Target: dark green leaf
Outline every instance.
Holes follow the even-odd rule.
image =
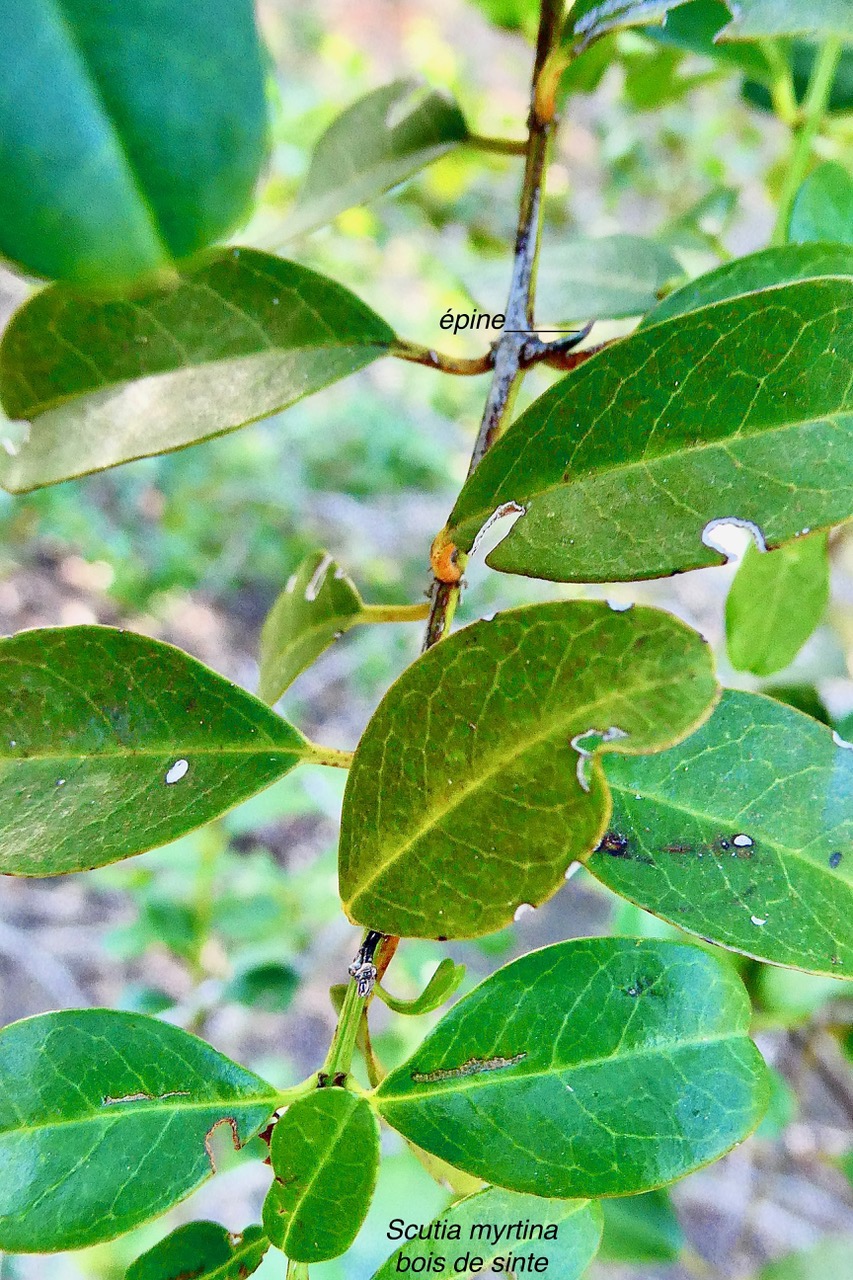
[[[764,1267],[756,1280],[823,1280],[830,1277],[834,1280],[853,1280],[853,1235],[827,1236],[811,1249],[788,1255]]]
[[[535,37],[538,14],[538,0],[473,0],[477,7],[485,13],[491,22],[508,30],[519,31],[531,38]]]
[[[257,1269],[269,1247],[269,1242],[260,1226],[251,1226],[235,1238],[220,1224],[208,1221],[195,1221],[179,1227],[131,1264],[127,1271],[126,1280],[244,1280]]]
[[[849,0],[785,0],[731,0],[732,21],[720,34],[720,38],[732,40],[799,35],[822,39],[834,36],[853,39],[853,21]]]
[[[853,356],[853,280],[828,277],[786,285],[708,306],[643,329],[597,355],[534,402],[491,449],[464,486],[449,522],[448,536],[465,552],[495,511],[525,510],[510,532],[486,560],[494,569],[563,581],[614,581],[653,577],[722,562],[723,556],[709,544],[715,523],[747,522],[761,532],[770,546],[789,540],[806,528],[823,528],[848,518],[853,508],[853,393],[849,375]]]
[[[245,214],[265,151],[266,120],[262,68],[250,0],[178,0],[152,5],[149,0],[126,0],[105,10],[100,0],[34,0],[24,5],[0,6],[0,169],[4,175],[0,225],[0,252],[35,274],[99,287],[125,284],[164,269],[222,236]]]
[[[539,323],[581,321],[639,315],[654,306],[667,282],[684,275],[680,265],[667,249],[643,237],[627,235],[614,235],[596,239],[584,238],[545,241],[542,247],[537,287],[536,313]],[[507,295],[510,274],[500,264],[488,262],[471,271],[468,287],[484,307],[498,311]]]
[[[466,1171],[508,1189],[555,1197],[625,1195],[664,1185],[719,1157],[757,1125],[768,1099],[765,1064],[747,1035],[750,1010],[745,990],[731,967],[697,948],[663,941],[593,938],[561,943],[521,957],[496,973],[453,1007],[407,1062],[389,1075],[375,1093],[383,1117],[413,1142]]]
[[[788,231],[788,239],[794,243],[814,241],[830,241],[853,246],[853,179],[844,167],[837,163],[827,162],[818,166],[806,179],[798,191],[793,205]]]
[[[45,1014],[9,1025],[0,1032],[0,1249],[12,1252],[51,1252],[78,1248],[115,1237],[160,1214],[185,1197],[214,1172],[209,1140],[215,1129],[227,1125],[238,1147],[260,1130],[278,1103],[276,1089],[188,1033],[144,1015],[96,1009]]]
[[[293,574],[265,620],[261,635],[259,696],[269,704],[275,703],[298,675],[314,662],[316,658],[344,632],[361,620],[364,605],[354,584],[327,552],[317,551],[307,556]]]
[[[673,46],[684,51],[709,57],[746,72],[763,81],[770,78],[771,70],[759,46],[747,43],[721,43],[715,39],[721,30],[732,18],[727,6],[719,0],[691,0],[668,13],[662,26],[647,28],[643,34],[656,42]]]
[[[633,1197],[603,1200],[604,1228],[600,1250],[601,1260],[640,1264],[654,1262],[672,1262],[677,1260],[685,1243],[683,1234],[669,1196],[665,1190],[661,1189]]]
[[[458,105],[445,93],[411,80],[399,80],[369,93],[350,107],[330,126],[317,143],[304,186],[283,229],[286,238],[293,238],[330,221],[347,208],[368,202],[399,183],[466,140],[470,134]]]
[[[829,598],[829,566],[827,533],[821,533],[795,540],[773,552],[763,553],[750,541],[729,592],[726,604],[726,634],[728,654],[734,668],[761,676],[769,676],[789,665],[822,618]]]
[[[608,32],[622,28],[663,22],[669,10],[681,5],[685,0],[576,0],[570,10],[564,39],[583,47]]]
[[[198,827],[269,785],[304,759],[311,759],[313,749],[296,730],[251,696],[173,646],[114,628],[82,626],[28,631],[0,641],[0,873],[45,876],[100,866],[166,843]]]
[[[83,298],[62,285],[43,290],[16,314],[0,345],[0,394],[8,415],[32,420],[31,435],[16,457],[5,461],[1,483],[12,492],[24,491],[134,459],[176,449],[234,429],[279,410],[372,362],[386,352],[395,335],[382,320],[344,287],[301,266],[253,250],[231,249],[208,255],[203,264],[184,271],[175,286],[140,296],[100,300]]]
[[[745,295],[756,295],[778,286],[829,275],[853,276],[853,249],[840,244],[789,245],[767,249],[727,263],[700,277],[674,292],[661,302],[642,320],[641,329],[697,309]]]
[[[538,905],[558,889],[572,860],[584,858],[602,834],[610,807],[597,750],[647,752],[682,737],[707,715],[717,696],[709,652],[701,637],[670,616],[647,607],[616,614],[603,602],[548,603],[510,611],[460,630],[404,671],[378,708],[358,745],[344,797],[340,851],[340,889],[352,920],[385,933],[410,936],[469,937],[492,932],[510,922],[521,906]]]
[[[393,1011],[403,1015],[418,1016],[431,1012],[445,1003],[458,988],[465,976],[465,965],[456,965],[449,957],[441,961],[421,994],[413,1000],[403,1000],[392,997],[380,984],[376,988],[376,994]]]
[[[282,1012],[290,1006],[299,984],[299,975],[293,968],[277,962],[268,962],[244,969],[235,975],[223,990],[223,999],[237,1002],[247,1006],[270,1012]]]
[[[270,1152],[275,1177],[262,1210],[264,1225],[270,1240],[292,1260],[313,1263],[336,1257],[349,1249],[368,1211],[375,1187],[379,1158],[379,1131],[376,1117],[368,1102],[340,1088],[318,1089],[293,1103],[274,1127]]]
[[[453,1236],[452,1226],[459,1228],[459,1239],[446,1238],[443,1231],[438,1240],[426,1242],[417,1238],[406,1243],[392,1255],[374,1275],[373,1280],[389,1280],[401,1273],[403,1259],[411,1260],[436,1251],[446,1260],[445,1272],[465,1277],[487,1269],[498,1259],[533,1254],[548,1261],[543,1269],[564,1280],[578,1280],[594,1257],[601,1237],[601,1211],[598,1205],[587,1200],[554,1200],[517,1194],[492,1186],[450,1205],[435,1221]],[[527,1219],[542,1231],[520,1243],[506,1231],[511,1225]],[[466,1255],[482,1258],[482,1266],[473,1272],[462,1261]],[[545,1229],[552,1227],[552,1240],[544,1239]],[[500,1269],[509,1272],[511,1267],[504,1264]]]
[[[835,741],[831,730],[787,706],[756,694],[727,691],[712,718],[684,744],[653,757],[609,761],[606,774],[613,797],[612,828],[587,866],[608,887],[684,929],[762,960],[837,977],[853,977],[853,751]]]

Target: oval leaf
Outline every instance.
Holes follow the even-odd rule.
[[[732,15],[732,22],[721,31],[718,38],[722,40],[734,40],[798,35],[821,39],[836,36],[850,40],[853,36],[853,21],[849,0],[774,0],[733,0],[729,5]]]
[[[474,1274],[461,1260],[467,1255],[483,1259],[479,1271],[487,1271],[498,1258],[505,1260],[498,1270],[515,1273],[507,1259],[533,1251],[537,1258],[546,1258],[546,1266],[535,1270],[552,1272],[562,1280],[578,1280],[596,1254],[602,1230],[601,1208],[588,1200],[555,1200],[517,1194],[497,1187],[490,1187],[462,1199],[448,1207],[435,1221],[434,1240],[411,1239],[394,1253],[374,1275],[373,1280],[389,1280],[407,1270],[402,1260],[413,1260],[437,1250],[445,1261],[444,1272],[467,1276]],[[530,1236],[510,1234],[515,1225],[528,1219],[534,1228]]]
[[[126,1273],[126,1280],[231,1280],[245,1280],[257,1269],[269,1247],[269,1242],[260,1226],[251,1226],[235,1238],[223,1225],[208,1221],[196,1221],[178,1228],[131,1264]]]
[[[792,245],[770,248],[729,262],[697,278],[671,294],[654,308],[643,320],[640,327],[644,328],[712,304],[802,280],[831,275],[853,276],[853,249],[840,243]]]
[[[835,977],[853,977],[853,753],[831,730],[790,707],[760,695],[727,691],[712,718],[687,742],[653,758],[609,762],[606,772],[614,803],[611,829],[587,866],[609,888],[684,929],[762,960]]]
[[[647,607],[616,614],[603,602],[557,602],[510,611],[463,629],[422,656],[393,685],[372,718],[357,748],[344,797],[340,849],[340,889],[350,919],[385,933],[410,936],[469,937],[495,931],[510,922],[521,905],[537,905],[557,891],[572,860],[586,857],[606,825],[609,801],[596,750],[652,751],[686,734],[707,714],[717,695],[710,654],[701,637],[670,616]]]
[[[405,1137],[457,1167],[508,1189],[555,1197],[625,1195],[664,1185],[715,1159],[748,1134],[759,1121],[767,1101],[767,1070],[747,1034],[750,1012],[747,994],[731,967],[697,948],[664,941],[594,938],[565,942],[521,957],[493,975],[451,1009],[409,1060],[383,1080],[374,1096],[384,1118]]]
[[[654,577],[721,562],[724,557],[703,540],[719,522],[749,522],[772,545],[789,540],[805,528],[823,528],[846,519],[853,510],[853,393],[849,373],[853,358],[853,279],[828,277],[786,285],[708,306],[639,331],[586,362],[533,403],[489,452],[464,486],[448,524],[448,537],[465,552],[471,548],[480,529],[498,510],[524,510],[507,537],[486,558],[492,568],[560,581],[617,581]]]
[[[99,0],[33,0],[24,6],[0,7],[0,166],[3,182],[0,252],[36,274],[90,286],[125,284],[165,268],[221,237],[245,213],[266,150],[266,114],[261,61],[250,0],[174,0],[153,6],[149,0],[123,0],[106,14]]]
[[[295,1101],[275,1125],[269,1150],[275,1177],[264,1204],[263,1221],[269,1239],[291,1259],[312,1264],[336,1257],[349,1249],[367,1213],[374,1192],[379,1162],[379,1132],[377,1118],[368,1102],[341,1088],[324,1088]]]
[[[772,552],[762,553],[751,541],[730,588],[726,604],[726,631],[728,655],[735,669],[765,677],[781,670],[791,662],[823,617],[829,597],[828,535],[822,533],[799,539]]]
[[[599,1255],[602,1260],[640,1264],[654,1262],[673,1262],[677,1260],[685,1243],[684,1236],[667,1192],[661,1188],[638,1196],[603,1200],[602,1206],[604,1226]]]
[[[83,626],[29,631],[0,641],[0,873],[44,876],[101,866],[168,842],[200,826],[272,783],[312,754],[312,748],[294,728],[248,694],[173,646],[109,627]]]
[[[86,299],[60,285],[44,290],[17,312],[0,345],[0,396],[8,416],[31,420],[30,437],[14,458],[7,458],[1,472],[3,487],[18,493],[141,457],[167,452],[234,429],[276,412],[385,355],[395,336],[386,323],[344,287],[301,266],[253,250],[231,249],[209,255],[201,265],[185,270],[173,287],[130,298]]]
[[[840,244],[853,245],[853,176],[839,163],[825,162],[817,167],[801,185],[794,200],[788,231],[788,239],[795,243],[814,241],[833,241]]]
[[[327,552],[317,551],[305,557],[274,604],[264,623],[261,635],[259,660],[260,672],[259,695],[265,703],[274,704],[299,674],[312,664],[329,645],[362,618],[364,606],[356,587]]]
[[[283,230],[285,238],[293,238],[333,220],[340,213],[353,206],[367,203],[468,139],[468,128],[459,107],[447,94],[411,80],[399,80],[368,93],[342,113],[321,137],[314,151],[307,178]]]
[[[0,1249],[11,1252],[51,1252],[82,1247],[113,1238],[162,1213],[189,1194],[214,1171],[210,1137],[220,1125],[229,1128],[236,1147],[242,1145],[263,1127],[279,1099],[274,1087],[180,1029],[143,1015],[105,1010],[80,1010],[41,1015],[4,1027],[0,1035]]]

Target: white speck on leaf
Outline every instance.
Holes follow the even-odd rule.
[[[514,914],[514,921],[518,921],[535,910],[532,904],[526,903],[522,903],[517,908]]]
[[[767,923],[767,918],[761,918],[755,915],[750,916],[751,923],[757,926],[762,926]]]
[[[745,834],[739,834],[734,837],[732,843],[739,848],[745,848],[752,847],[754,843],[751,837]]]
[[[611,610],[618,613],[626,612],[634,608],[634,601],[623,602],[607,598],[606,603]]]
[[[189,769],[189,762],[185,759],[178,759],[168,770],[165,776],[165,781],[166,785],[172,785],[183,779],[186,775]]]

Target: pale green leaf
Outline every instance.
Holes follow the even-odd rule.
[[[376,1117],[368,1102],[341,1088],[319,1089],[292,1104],[274,1126],[270,1149],[274,1179],[264,1205],[263,1223],[270,1240],[293,1260],[309,1263],[320,1262],[340,1255],[350,1247],[369,1209],[377,1177],[379,1158],[379,1131]]]
[[[144,1015],[94,1009],[45,1014],[11,1024],[0,1031],[0,1248],[9,1252],[51,1252],[82,1247],[113,1238],[162,1213],[189,1194],[214,1172],[210,1137],[223,1126],[238,1147],[262,1128],[278,1103],[273,1087],[185,1031]]]
[[[828,538],[825,532],[798,539],[774,551],[763,553],[750,541],[728,594],[726,605],[726,633],[728,654],[734,668],[761,676],[769,676],[789,665],[822,618],[829,598]]]
[[[384,989],[381,984],[376,986],[375,993],[392,1011],[409,1016],[421,1016],[438,1008],[450,998],[459,987],[465,976],[465,966],[455,964],[451,958],[445,958],[438,965],[426,986],[419,996],[411,1000],[402,1000],[394,997]]]
[[[409,1140],[467,1172],[509,1189],[552,1198],[621,1195],[656,1188],[716,1159],[755,1128],[767,1103],[767,1071],[748,1035],[750,1008],[745,989],[730,966],[694,947],[660,941],[592,937],[549,946],[510,963],[457,1003],[406,1062],[384,1079],[374,1097],[383,1117]]]
[[[331,221],[347,208],[370,201],[465,141],[469,135],[465,120],[457,104],[447,94],[412,80],[399,80],[366,94],[335,120],[317,143],[305,183],[282,231],[287,240]]]
[[[669,10],[685,2],[685,0],[577,0],[570,8],[564,39],[583,48],[607,32],[627,27],[663,22]]]
[[[246,212],[266,149],[266,113],[261,60],[251,0],[168,0],[126,0],[105,7],[101,0],[31,0],[0,6],[0,252],[35,274],[99,288],[125,284],[167,268],[227,233]]]
[[[732,40],[789,36],[804,36],[820,40],[835,36],[853,41],[853,10],[849,0],[731,0],[732,22],[720,33],[719,38]]]
[[[791,242],[828,241],[853,246],[853,178],[843,166],[834,162],[825,162],[817,167],[803,182],[794,200],[788,230],[788,237]]]
[[[605,772],[614,799],[610,829],[587,867],[608,887],[685,930],[759,959],[834,977],[853,977],[853,751],[826,727],[790,707],[762,695],[727,691],[714,715],[686,743],[652,757],[609,761]]]
[[[633,1197],[607,1199],[602,1202],[604,1228],[599,1255],[602,1260],[641,1264],[653,1262],[672,1262],[677,1260],[684,1245],[684,1236],[668,1194],[663,1188]]]
[[[604,602],[547,603],[510,611],[465,628],[423,655],[394,683],[372,718],[357,748],[344,797],[340,851],[340,887],[346,911],[355,922],[393,935],[466,938],[495,931],[510,922],[520,907],[539,905],[558,889],[570,864],[593,849],[606,825],[609,803],[597,751],[646,752],[681,738],[707,715],[717,696],[710,654],[700,636],[669,615],[646,608],[615,614]]]
[[[834,1280],[853,1280],[853,1235],[827,1236],[812,1248],[788,1255],[767,1265],[760,1272],[756,1280],[823,1280],[830,1277]]]
[[[740,296],[649,326],[598,354],[535,401],[492,448],[463,487],[445,534],[465,552],[496,511],[524,511],[506,538],[486,558],[495,569],[561,581],[614,581],[653,577],[722,562],[723,557],[707,540],[717,522],[750,522],[771,546],[791,539],[806,528],[821,529],[846,519],[853,511],[853,279],[827,276]]]
[[[430,1252],[445,1258],[445,1272],[467,1277],[496,1266],[499,1271],[510,1272],[510,1258],[533,1256],[546,1259],[546,1265],[536,1269],[550,1272],[561,1280],[579,1280],[596,1253],[602,1230],[601,1211],[598,1205],[587,1200],[556,1200],[518,1194],[496,1187],[491,1187],[454,1202],[435,1221],[435,1238],[427,1242],[416,1238],[401,1246],[375,1273],[373,1280],[390,1280],[406,1270],[405,1260],[413,1267],[415,1259]],[[532,1224],[531,1234],[525,1237],[512,1230],[515,1224],[526,1221]],[[464,1264],[465,1255],[481,1258],[481,1266],[472,1270]]]
[[[234,429],[276,412],[385,355],[395,336],[382,319],[342,286],[301,266],[254,250],[231,249],[208,255],[202,263],[184,271],[175,285],[141,295],[107,299],[85,298],[60,285],[41,291],[15,315],[0,344],[0,395],[7,414],[32,421],[30,437],[15,456],[2,462],[2,486],[14,492],[25,491],[137,458],[170,451]]]
[[[133,633],[106,627],[75,627],[26,631],[0,641],[0,873],[45,876],[103,865],[166,843],[206,823],[287,773],[313,750],[298,731],[250,695],[174,647]]]
[[[208,1221],[195,1221],[179,1227],[131,1264],[126,1273],[126,1280],[201,1280],[245,1280],[257,1269],[269,1247],[269,1242],[260,1226],[250,1226],[235,1238],[223,1225]]]

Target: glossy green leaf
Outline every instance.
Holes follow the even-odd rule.
[[[237,428],[279,410],[372,362],[386,352],[395,335],[382,320],[344,287],[301,266],[254,250],[230,249],[208,255],[203,263],[183,272],[176,286],[139,296],[101,300],[81,297],[62,285],[43,290],[17,313],[0,344],[0,395],[8,415],[32,421],[30,437],[15,457],[5,459],[0,479],[9,491],[25,491],[137,458],[170,451]]]
[[[645,328],[676,316],[744,295],[761,295],[762,291],[799,281],[834,275],[853,277],[853,249],[839,243],[790,245],[771,248],[731,261],[697,278],[671,294],[654,308],[643,320],[640,327]],[[755,301],[759,303],[764,300],[759,296]]]
[[[678,262],[666,248],[646,238],[629,235],[613,235],[599,238],[545,239],[541,251],[537,282],[536,312],[539,323],[562,323],[639,315],[654,307],[666,283],[683,275]],[[510,272],[496,262],[481,262],[470,270],[467,286],[483,307],[499,312],[507,296]]]
[[[379,1132],[376,1117],[368,1102],[341,1088],[318,1089],[293,1103],[274,1127],[269,1151],[275,1176],[263,1208],[263,1223],[270,1240],[292,1260],[313,1263],[336,1257],[349,1249],[368,1211],[375,1186],[379,1160]]]
[[[766,1068],[747,1034],[750,1012],[747,994],[732,968],[706,952],[679,943],[621,938],[571,940],[527,955],[501,969],[453,1007],[407,1061],[384,1079],[374,1096],[384,1118],[410,1140],[465,1171],[512,1190],[557,1197],[625,1195],[664,1185],[715,1159],[746,1136],[759,1121],[767,1100]]]
[[[772,552],[763,553],[750,541],[730,589],[726,604],[726,633],[728,654],[734,668],[761,676],[769,676],[789,665],[822,618],[829,598],[828,534],[820,533],[798,539]]]
[[[245,214],[266,150],[266,114],[261,62],[251,0],[208,0],[202,7],[192,0],[123,0],[106,13],[100,0],[30,0],[24,5],[0,6],[0,165],[4,183],[0,200],[0,252],[30,272],[87,286],[123,285],[164,269],[222,236]]]
[[[602,1260],[641,1264],[655,1262],[673,1262],[677,1260],[685,1243],[683,1234],[669,1196],[665,1190],[661,1189],[633,1197],[608,1199],[602,1202],[604,1227],[599,1255]]]
[[[570,9],[564,38],[574,44],[583,47],[608,32],[628,27],[663,22],[669,10],[674,9],[686,0],[576,0]]]
[[[853,751],[835,740],[831,730],[787,706],[757,694],[727,691],[711,719],[683,744],[651,758],[609,761],[606,772],[613,799],[612,826],[587,867],[611,889],[688,931],[762,960],[837,977],[853,977]]]
[[[756,1280],[823,1280],[830,1277],[834,1280],[853,1280],[853,1234],[827,1236],[811,1249],[791,1254],[767,1265],[760,1272]]]
[[[166,843],[198,827],[269,785],[314,752],[299,732],[257,700],[173,646],[110,627],[82,626],[26,631],[0,641],[0,873],[45,876],[103,865]]]
[[[360,621],[364,606],[356,587],[328,553],[317,551],[305,557],[277,599],[266,619],[261,633],[259,662],[260,668],[259,696],[269,704],[275,703],[298,675],[308,667],[344,632]]]
[[[426,1242],[417,1238],[404,1244],[375,1273],[373,1280],[389,1280],[407,1270],[403,1261],[434,1254],[445,1258],[444,1273],[467,1277],[489,1269],[499,1259],[503,1260],[496,1270],[510,1272],[508,1260],[514,1256],[546,1258],[546,1266],[538,1270],[549,1272],[563,1280],[578,1280],[594,1257],[601,1237],[602,1221],[600,1206],[587,1200],[556,1200],[518,1194],[491,1186],[449,1206],[435,1221],[435,1238]],[[526,1239],[511,1230],[515,1223],[529,1221],[541,1230]],[[481,1266],[472,1270],[463,1263],[466,1256],[481,1259]]]
[[[260,1226],[250,1226],[235,1238],[223,1225],[208,1221],[195,1221],[179,1227],[131,1264],[126,1273],[126,1280],[245,1280],[257,1269],[269,1247],[269,1242]]]
[[[841,164],[826,162],[817,167],[806,179],[798,191],[792,208],[788,231],[788,239],[795,243],[814,241],[830,241],[853,246],[853,178]]]
[[[509,923],[520,907],[540,904],[558,889],[571,862],[586,857],[608,822],[609,800],[598,757],[599,750],[641,752],[658,749],[690,732],[708,713],[718,695],[709,652],[701,637],[667,614],[646,607],[616,614],[603,602],[574,601],[538,605],[506,612],[464,628],[419,658],[390,689],[371,720],[357,748],[344,797],[340,851],[340,889],[351,920],[386,933],[409,936],[469,937],[492,932]]]
[[[853,509],[853,394],[849,373],[853,357],[853,279],[829,277],[780,286],[708,306],[643,329],[595,356],[536,400],[487,454],[463,488],[449,522],[448,536],[465,552],[471,548],[481,527],[498,511],[524,510],[509,534],[486,559],[495,569],[561,581],[612,581],[654,577],[721,562],[724,557],[707,542],[716,523],[747,522],[759,529],[770,546],[789,540],[806,528],[821,529],[848,518]]]
[[[450,958],[445,958],[439,964],[421,994],[413,1000],[401,1000],[390,995],[380,984],[375,988],[375,993],[392,1011],[409,1016],[418,1016],[434,1011],[449,999],[459,987],[465,976],[465,965],[456,965]]]
[[[853,17],[849,0],[731,0],[732,21],[720,34],[720,39],[734,40],[798,35],[821,39],[835,36],[853,40]]]
[[[221,1125],[229,1129],[237,1147],[263,1128],[279,1098],[273,1087],[185,1031],[144,1015],[96,1009],[45,1014],[8,1025],[0,1033],[0,1248],[9,1252],[51,1252],[78,1248],[115,1237],[171,1208],[214,1172],[211,1137]]]
[[[293,238],[333,220],[343,210],[369,202],[468,139],[468,128],[459,107],[447,94],[412,80],[399,80],[366,94],[337,118],[317,143],[305,183],[283,228],[285,238]]]

